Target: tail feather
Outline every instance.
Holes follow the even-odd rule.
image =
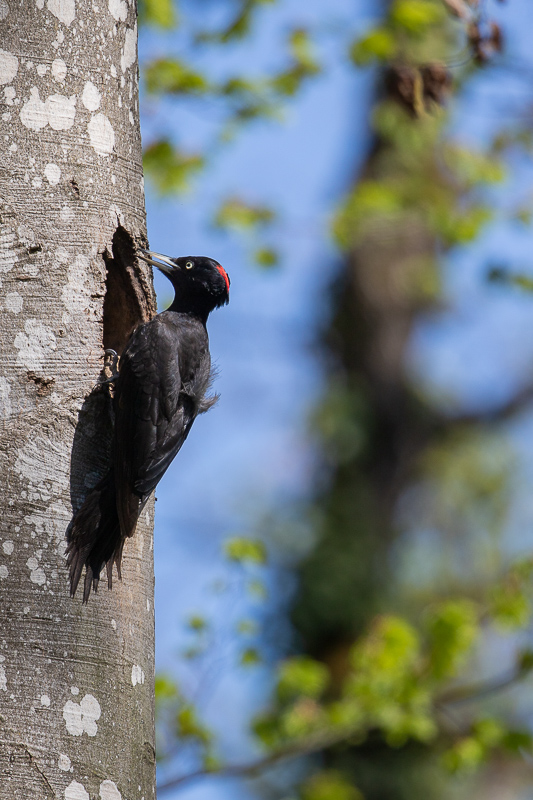
[[[117,509],[113,471],[110,471],[91,491],[78,511],[73,518],[67,530],[67,563],[69,568],[71,597],[75,595],[84,567],[86,568],[83,591],[83,603],[87,603],[92,589],[96,593],[103,565],[107,565],[108,588],[112,588],[112,566],[116,563],[119,580],[121,576],[121,560],[124,541],[121,532]]]

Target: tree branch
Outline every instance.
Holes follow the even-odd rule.
[[[341,731],[307,738],[285,748],[277,750],[252,762],[223,766],[214,770],[202,769],[173,778],[158,786],[158,793],[166,791],[183,785],[199,778],[208,776],[225,777],[251,777],[282,761],[301,757],[315,753],[339,743],[344,742],[357,732],[354,728],[347,729],[345,728]]]
[[[503,674],[487,681],[482,681],[466,686],[460,686],[442,695],[435,700],[435,705],[456,705],[468,702],[481,700],[495,693],[503,690],[517,683],[525,678],[532,670],[531,666],[524,667],[520,666]]]
[[[224,777],[251,777],[283,761],[310,755],[337,744],[344,742],[359,731],[354,728],[345,729],[332,733],[313,736],[273,752],[254,761],[246,763],[223,766],[218,769],[209,770],[204,768],[173,778],[158,786],[158,792],[164,792],[186,784],[200,778],[209,776]],[[435,700],[435,707],[455,705],[477,701],[509,687],[523,679],[532,672],[533,666],[519,666],[519,667],[495,678],[466,686],[459,687],[444,694]]]
[[[529,384],[520,389],[505,402],[501,405],[491,410],[473,413],[461,414],[447,418],[446,422],[450,422],[455,425],[469,425],[505,422],[530,405],[533,401],[533,384]]]

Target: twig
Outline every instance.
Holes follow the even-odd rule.
[[[509,399],[497,408],[483,411],[478,414],[461,414],[454,416],[450,416],[448,419],[451,423],[459,425],[480,424],[504,422],[510,419],[517,414],[528,407],[533,402],[533,384],[529,384],[520,389]]]
[[[261,758],[247,763],[227,765],[214,770],[201,769],[173,778],[158,786],[158,792],[163,792],[183,785],[196,779],[207,776],[226,777],[251,777],[282,761],[309,755],[345,741],[355,734],[355,729],[345,729],[342,732],[338,731],[334,734],[324,735],[312,737],[281,750],[275,751]]]
[[[453,15],[466,20],[470,20],[472,16],[472,13],[470,9],[464,1],[465,0],[442,0],[445,6],[446,5]]]
[[[472,701],[477,701],[509,687],[521,681],[530,674],[532,667],[519,667],[493,679],[476,683],[469,686],[463,686],[442,695],[435,700],[435,705],[456,705]]]

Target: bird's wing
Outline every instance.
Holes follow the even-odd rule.
[[[119,379],[117,383],[114,460],[117,503],[122,528],[125,535],[135,526],[136,516],[143,502],[159,481],[184,442],[197,412],[194,405],[184,393],[175,338],[170,330],[156,317],[135,331],[121,357]]]

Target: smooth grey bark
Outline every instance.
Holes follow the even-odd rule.
[[[142,515],[135,537],[125,544],[122,583],[117,580],[109,593],[105,581],[86,607],[68,594],[64,533],[72,511],[103,470],[109,435],[109,399],[105,391],[94,388],[103,365],[103,345],[120,350],[134,324],[155,312],[150,276],[134,259],[134,243],[146,242],[138,104],[136,9],[132,1],[0,0],[0,92],[1,135],[0,161],[0,483],[2,490],[0,525],[0,798],[83,800],[151,800],[155,793],[153,698],[154,627],[151,505]]]

